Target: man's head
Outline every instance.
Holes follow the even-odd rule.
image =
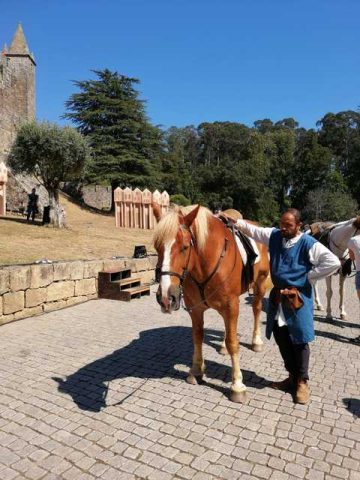
[[[282,215],[280,219],[280,226],[281,234],[284,238],[289,239],[293,238],[299,234],[302,225],[300,212],[296,209],[292,208],[288,208]]]
[[[36,188],[32,188],[32,192],[33,194],[36,193]]]

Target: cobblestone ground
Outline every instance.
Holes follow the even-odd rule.
[[[230,377],[229,358],[218,355],[223,323],[214,311],[206,315],[205,352],[207,375],[203,385],[191,386],[184,381],[192,353],[190,321],[185,310],[169,316],[161,314],[156,304],[154,295],[128,303],[98,300],[0,327],[0,480],[21,479],[115,479],[269,479],[360,479],[360,347],[349,341],[360,334],[359,308],[352,279],[348,282],[346,296],[348,319],[327,321],[322,313],[316,317],[317,341],[312,344],[311,377],[312,398],[307,406],[293,404],[291,395],[272,390],[269,381],[283,378],[285,374],[275,343],[266,341],[263,353],[253,353],[249,348],[252,326],[249,299],[242,297],[239,336],[241,344],[241,366],[249,393],[249,403],[245,405],[231,403],[227,397]]]

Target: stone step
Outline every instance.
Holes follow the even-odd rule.
[[[121,290],[129,288],[132,286],[132,287],[139,286],[141,283],[141,277],[129,277],[131,278],[127,278],[119,280],[113,281],[110,283],[115,284],[116,284],[120,286]]]
[[[120,297],[120,300],[127,301],[129,301],[134,298],[139,298],[142,296],[146,295],[150,295],[150,287],[148,284],[144,284],[139,286],[130,288],[125,290],[121,290],[119,293]]]

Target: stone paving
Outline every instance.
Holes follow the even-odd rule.
[[[191,386],[184,381],[192,355],[191,332],[188,314],[183,310],[172,315],[161,314],[153,295],[128,303],[105,300],[95,300],[74,307],[5,325],[0,328],[0,479],[89,480],[145,479],[154,480],[179,479],[276,479],[360,480],[360,347],[350,341],[360,333],[359,307],[352,279],[348,282],[346,295],[348,319],[327,321],[322,313],[316,317],[317,341],[312,344],[311,375],[312,398],[308,406],[295,405],[290,395],[269,388],[269,381],[283,378],[285,374],[275,343],[266,341],[263,353],[253,353],[249,348],[252,324],[249,298],[242,296],[239,329],[242,369],[249,394],[247,406],[229,402],[230,359],[217,354],[223,329],[220,317],[213,311],[206,314],[205,352],[207,375],[203,385]]]

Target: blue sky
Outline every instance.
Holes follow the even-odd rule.
[[[164,127],[194,125],[207,121],[236,121],[251,126],[256,119],[270,118],[274,121],[292,116],[305,128],[314,128],[317,120],[330,111],[357,110],[360,103],[360,0],[354,0],[127,0],[0,0],[0,46],[10,43],[18,22],[21,21],[29,46],[37,61],[37,116],[39,120],[60,121],[60,116],[65,112],[64,103],[76,89],[71,81],[93,78],[92,69],[110,68],[122,74],[140,79],[141,98],[147,100],[147,114],[152,122]]]

